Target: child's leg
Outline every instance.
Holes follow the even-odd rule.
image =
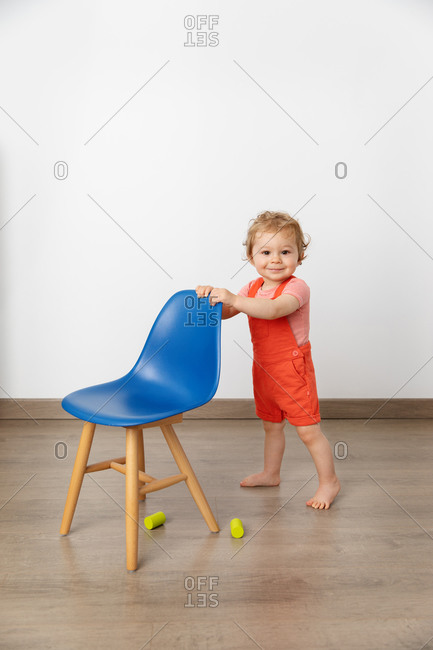
[[[317,470],[319,481],[319,487],[314,497],[305,503],[316,509],[328,509],[338,493],[340,489],[340,483],[336,475],[331,448],[328,441],[321,431],[319,424],[307,426],[296,426],[298,435],[307,447],[313,459]]]
[[[285,420],[280,423],[276,423],[262,420],[265,432],[264,455],[264,470],[259,473],[251,475],[242,480],[240,484],[242,487],[265,486],[277,486],[280,482],[280,469],[285,447],[285,436],[284,432]]]

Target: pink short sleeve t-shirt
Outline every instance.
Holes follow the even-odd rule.
[[[288,321],[298,346],[306,344],[309,339],[309,331],[310,323],[309,319],[310,303],[310,289],[304,280],[293,276],[284,289],[282,294],[287,294],[295,296],[298,300],[300,304],[300,308],[294,312],[287,316]],[[256,294],[256,298],[272,299],[277,287],[266,290],[259,289]],[[255,280],[253,280],[239,290],[238,295],[247,297],[250,289]]]

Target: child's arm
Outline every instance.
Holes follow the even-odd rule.
[[[240,313],[240,311],[232,307],[228,307],[228,306],[223,304],[222,310],[222,314],[221,318],[223,319],[227,319],[232,317]]]
[[[226,318],[241,312],[253,317],[271,320],[288,315],[299,309],[300,305],[298,299],[293,296],[288,294],[284,294],[273,300],[246,297],[234,294],[223,288],[213,288],[210,292],[210,299],[211,303],[215,304],[219,302],[223,302],[223,310],[227,307],[227,313],[232,314]],[[232,313],[228,310],[234,311]]]

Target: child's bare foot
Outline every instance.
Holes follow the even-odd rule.
[[[337,477],[333,482],[328,483],[320,485],[314,497],[307,501],[306,505],[312,507],[316,509],[328,509],[334,500],[336,496],[340,490],[340,483]]]
[[[240,486],[244,487],[265,486],[278,486],[280,483],[280,476],[276,475],[268,474],[264,472],[251,475],[245,478],[240,482]]]

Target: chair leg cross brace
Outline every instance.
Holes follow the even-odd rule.
[[[171,422],[180,422],[183,415],[179,415],[152,423],[147,423],[138,427],[126,428],[126,456],[109,460],[87,465],[96,425],[87,421],[84,425],[71,478],[60,531],[60,535],[68,535],[85,473],[113,469],[125,474],[125,517],[126,539],[126,563],[128,572],[137,570],[138,550],[138,534],[139,500],[146,499],[146,494],[185,481],[196,504],[209,528],[213,532],[218,532],[219,528],[201,487],[173,428]],[[159,426],[181,473],[161,479],[157,479],[145,473],[144,452],[142,428]]]

